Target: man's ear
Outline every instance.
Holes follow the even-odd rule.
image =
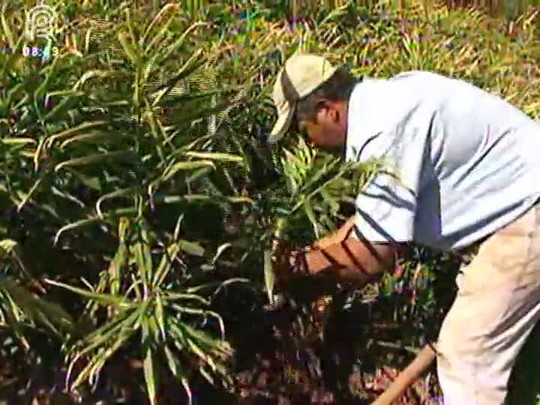
[[[327,114],[329,114],[330,119],[335,123],[339,122],[340,118],[340,110],[339,106],[337,102],[326,101],[326,104]]]
[[[333,106],[330,101],[323,99],[322,99],[317,102],[317,113],[323,112],[325,116],[328,116],[328,114],[332,114]],[[330,115],[330,119],[334,119],[334,115]]]
[[[319,113],[325,109],[325,101],[323,100],[318,100],[316,103],[316,114],[318,115]]]

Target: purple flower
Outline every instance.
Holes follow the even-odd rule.
[[[289,15],[288,20],[294,22],[299,22],[302,20],[296,15],[292,15],[294,16],[290,16]]]
[[[48,109],[52,108],[53,105],[52,98],[48,96],[44,98],[44,106],[47,110]]]

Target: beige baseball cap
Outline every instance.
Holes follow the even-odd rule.
[[[278,117],[268,138],[268,143],[274,143],[282,139],[290,126],[294,116],[297,102],[302,98],[308,95],[329,79],[335,73],[336,69],[325,58],[312,54],[300,53],[292,56],[287,60],[284,67],[278,74],[273,90],[273,101],[278,113]]]

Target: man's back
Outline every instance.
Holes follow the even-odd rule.
[[[387,156],[397,167],[403,186],[397,187],[381,177],[368,186],[365,193],[358,198],[359,212],[376,213],[372,219],[374,228],[366,230],[373,240],[377,232],[382,240],[387,240],[389,236],[398,241],[413,241],[445,250],[465,247],[503,227],[528,210],[540,196],[540,125],[503,100],[469,84],[427,72],[407,72],[388,80],[366,79],[355,88],[350,100],[347,159],[362,159]],[[403,231],[403,222],[407,216],[414,216],[414,225],[411,230],[412,236]]]

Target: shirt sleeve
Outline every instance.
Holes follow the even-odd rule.
[[[420,190],[423,164],[425,156],[427,133],[413,129],[403,130],[398,129],[394,131],[381,133],[365,145],[359,160],[382,159],[384,171],[376,174],[364,187],[356,199],[356,227],[353,237],[360,238],[375,243],[406,243],[414,240],[414,232],[415,218]]]

